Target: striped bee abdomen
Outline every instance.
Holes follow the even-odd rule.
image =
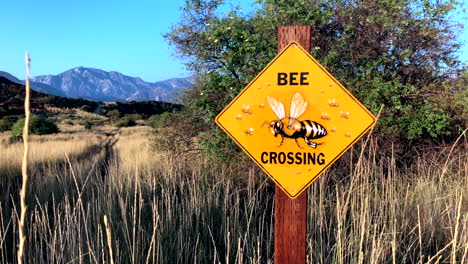
[[[326,130],[323,126],[316,122],[309,120],[303,120],[305,121],[301,121],[302,128],[305,130],[305,134],[304,137],[310,139],[317,139],[323,137],[327,135],[327,131]]]

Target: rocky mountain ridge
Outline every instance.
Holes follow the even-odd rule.
[[[152,83],[143,81],[140,77],[131,77],[115,71],[108,72],[100,69],[81,67],[77,67],[66,71],[57,75],[45,75],[32,77],[31,80],[33,89],[44,93],[72,98],[81,98],[95,101],[108,102],[143,101],[155,101],[178,102],[178,99],[183,91],[189,89],[193,86],[194,81],[194,77],[182,78],[175,78]],[[24,84],[24,82],[6,72],[0,72],[0,75],[14,82]]]

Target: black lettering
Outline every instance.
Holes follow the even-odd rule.
[[[278,156],[278,161],[280,164],[284,164],[286,160],[286,156],[284,152],[280,152]]]
[[[323,153],[319,153],[317,157],[317,160],[319,165],[323,165],[325,162],[325,157]]]
[[[310,165],[308,164],[317,165],[315,164],[321,165],[325,165],[325,157],[324,153],[293,152],[262,152],[260,158],[261,162],[264,164],[285,164]]]
[[[291,72],[290,75],[290,85],[297,85],[300,83],[296,82],[294,82],[298,79],[294,76],[296,76],[300,73],[296,72]]]
[[[309,83],[305,81],[307,80],[306,74],[307,75],[309,75],[309,72],[301,72],[300,75],[300,84],[303,85],[309,85]]]
[[[295,160],[296,158],[295,164],[300,164],[302,163],[302,159],[301,154],[303,153],[297,152],[295,155]]]
[[[307,153],[307,164],[314,164],[315,166],[315,153],[311,154],[313,153]]]
[[[295,155],[291,152],[288,152],[287,156],[288,160],[287,163],[289,164],[293,164],[294,162],[294,156],[292,155]]]
[[[278,73],[278,85],[287,85],[287,73]]]
[[[270,152],[270,164],[276,164],[277,153],[274,152]]]

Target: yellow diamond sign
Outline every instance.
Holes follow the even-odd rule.
[[[290,198],[295,198],[301,193],[372,127],[375,121],[374,115],[367,109],[302,47],[296,42],[290,42],[263,70],[216,118],[216,123],[263,169]]]

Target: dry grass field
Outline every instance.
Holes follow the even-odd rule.
[[[62,126],[60,134],[31,137],[30,184],[27,198],[28,208],[25,256],[26,263],[131,263],[273,263],[274,184],[249,161],[244,160],[231,164],[215,163],[200,155],[173,154],[155,151],[150,145],[154,131],[147,127],[122,128],[100,127],[87,131],[78,126]],[[396,155],[382,156],[378,145],[372,139],[365,147],[360,143],[346,154],[339,163],[327,172],[309,188],[308,237],[308,263],[468,263],[468,159],[466,153],[467,141],[463,139],[455,146],[426,150],[409,166],[402,168]],[[6,140],[0,140],[0,263],[13,263],[16,259],[20,178],[21,143],[8,144]]]

